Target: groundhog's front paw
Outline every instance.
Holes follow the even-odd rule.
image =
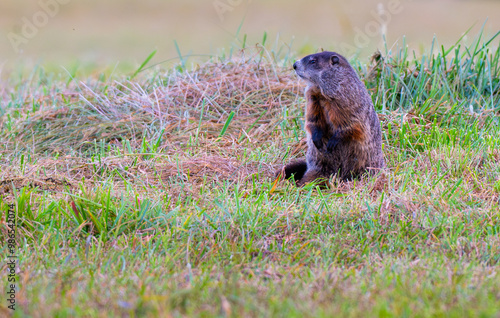
[[[327,151],[330,152],[336,147],[339,142],[339,140],[335,134],[328,140],[327,147]]]
[[[311,138],[314,144],[318,150],[320,150],[322,149],[324,145],[323,140],[323,134],[320,130],[316,130],[312,135]]]
[[[322,150],[322,149],[324,145],[323,141],[321,140],[323,139],[315,140],[313,138],[313,142],[316,147],[318,150]]]

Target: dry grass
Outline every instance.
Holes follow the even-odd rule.
[[[158,74],[152,79],[148,79],[142,84],[134,82],[98,82],[73,84],[67,88],[53,87],[45,96],[27,95],[22,102],[22,111],[29,110],[32,103],[38,110],[25,121],[26,114],[19,114],[20,119],[13,123],[16,138],[8,149],[29,150],[38,153],[62,152],[68,149],[77,150],[87,149],[93,140],[103,140],[107,143],[120,145],[123,140],[128,140],[137,147],[144,135],[149,140],[163,130],[161,149],[175,151],[188,143],[189,139],[201,132],[205,137],[197,140],[204,142],[197,147],[210,148],[212,140],[218,137],[230,113],[234,110],[236,118],[229,127],[227,141],[232,143],[234,139],[248,138],[254,143],[266,142],[281,121],[283,110],[296,102],[301,89],[298,80],[290,71],[267,63],[260,64],[251,59],[234,62],[207,64],[190,72],[170,72]],[[5,120],[0,128],[5,131]]]

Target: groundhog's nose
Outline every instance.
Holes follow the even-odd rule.
[[[293,65],[293,69],[296,70],[297,66],[297,62],[296,61]]]

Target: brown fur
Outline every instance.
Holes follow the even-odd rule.
[[[380,124],[371,99],[365,87],[358,77],[356,73],[345,58],[335,52],[324,52],[307,56],[293,65],[298,75],[308,83],[305,95],[307,100],[305,129],[307,134],[308,149],[305,161],[292,162],[279,171],[286,179],[294,175],[298,186],[320,179],[325,180],[334,175],[340,180],[346,180],[361,176],[366,173],[373,173],[385,167],[381,144],[381,135]]]

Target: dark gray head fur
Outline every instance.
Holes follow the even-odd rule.
[[[345,96],[346,94],[358,96],[362,94],[358,89],[363,86],[354,70],[346,59],[338,53],[325,51],[320,53],[309,55],[296,62],[293,66],[298,76],[303,79],[308,83],[308,88],[318,89],[326,97],[333,99],[349,100],[354,96]]]

